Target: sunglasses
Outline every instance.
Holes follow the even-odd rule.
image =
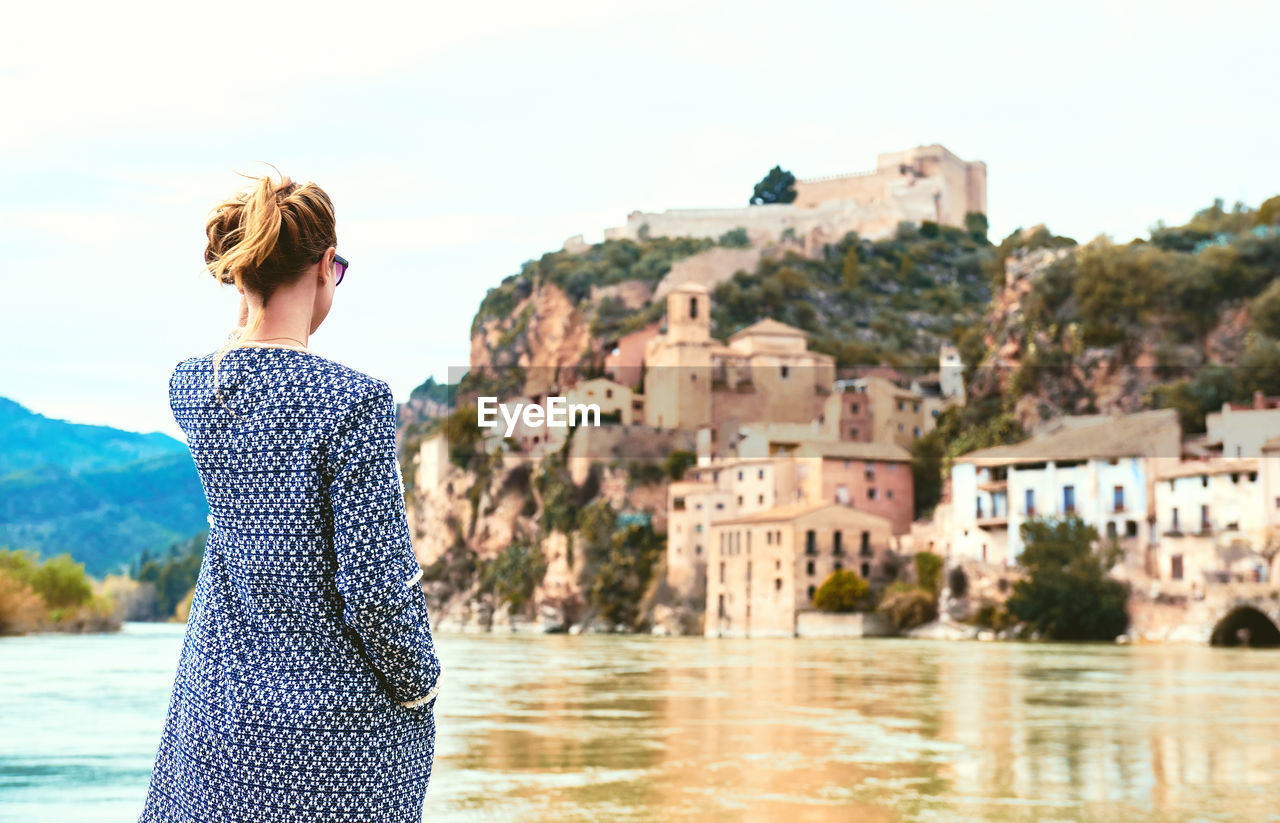
[[[348,261],[343,257],[339,255],[335,255],[334,262],[336,277],[335,287],[341,283],[345,273],[349,266]]]

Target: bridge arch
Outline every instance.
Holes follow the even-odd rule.
[[[1272,619],[1259,609],[1246,605],[1241,605],[1232,609],[1215,624],[1210,640],[1212,646],[1228,646],[1273,647],[1280,646],[1280,629]]]

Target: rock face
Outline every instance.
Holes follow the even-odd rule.
[[[471,337],[470,370],[480,373],[494,373],[501,377],[509,370],[521,369],[520,393],[530,397],[547,393],[562,379],[564,370],[576,367],[587,359],[593,349],[588,320],[559,287],[553,284],[541,284],[528,296],[519,301],[511,314],[487,319]]]

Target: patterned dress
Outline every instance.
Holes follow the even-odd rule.
[[[419,566],[412,551],[395,444],[395,403],[386,383],[300,347],[251,343],[228,351],[219,363],[218,388],[226,407],[213,395],[212,354],[181,361],[170,378],[170,405],[196,463],[211,512],[209,537],[197,580],[164,727],[139,823],[266,823],[338,821],[420,823],[436,745],[434,707],[442,669],[433,644]]]

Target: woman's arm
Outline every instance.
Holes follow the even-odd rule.
[[[442,670],[431,635],[425,594],[419,582],[422,571],[413,553],[403,498],[403,484],[395,447],[395,403],[387,383],[377,380],[366,394],[356,401],[334,432],[326,458],[330,470],[328,492],[333,514],[334,533],[333,542],[337,562],[336,585],[343,600],[343,619],[358,633],[369,659],[397,703],[408,706],[424,703],[435,697]]]

